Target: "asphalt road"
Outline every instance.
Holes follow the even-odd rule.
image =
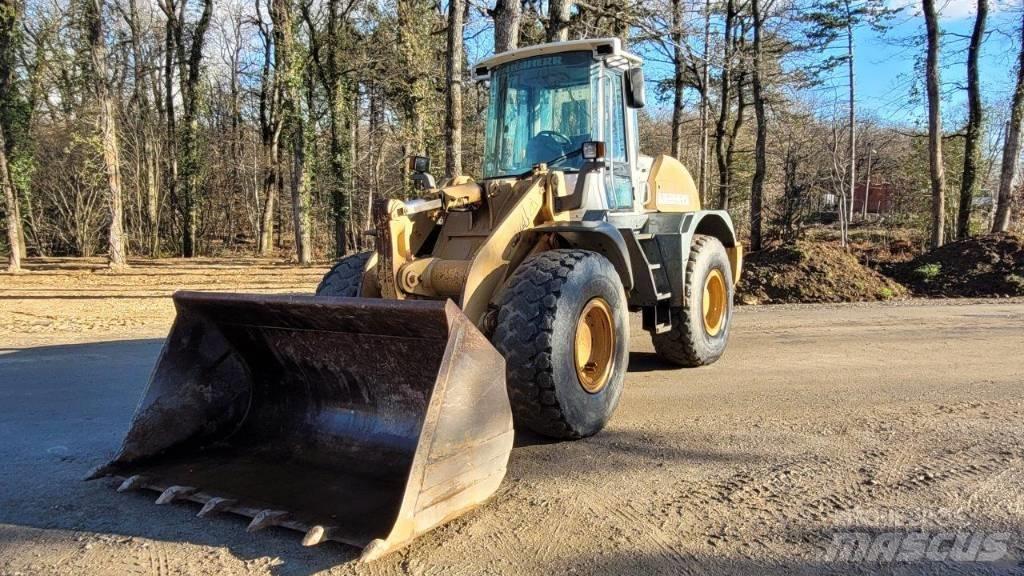
[[[31,348],[14,345],[0,351],[0,575],[28,574],[252,574],[305,575],[317,573],[486,574],[1024,573],[1024,302],[917,302],[831,306],[746,307],[736,313],[730,349],[719,364],[701,369],[675,370],[656,360],[648,337],[635,323],[627,388],[612,424],[596,438],[553,444],[521,434],[503,487],[487,505],[415,542],[411,547],[368,566],[353,562],[357,551],[337,543],[303,549],[299,534],[278,528],[248,535],[245,520],[229,516],[196,519],[196,504],[153,505],[153,493],[116,493],[110,481],[83,482],[82,478],[117,449],[159,350],[160,338],[137,339],[129,329],[109,341],[46,345],[46,337],[60,343],[61,335],[33,337]],[[923,534],[936,551],[887,561],[886,546],[910,533]],[[875,560],[836,557],[834,544],[850,534],[861,535],[880,548]],[[964,550],[959,556],[949,551],[959,543]]]

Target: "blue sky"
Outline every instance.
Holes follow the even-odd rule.
[[[905,6],[891,21],[889,29],[883,34],[864,26],[855,31],[857,105],[862,116],[872,116],[881,122],[905,125],[924,124],[926,110],[923,98],[923,78],[914,72],[915,61],[923,58],[924,23],[920,11],[920,0],[891,0],[891,6]],[[987,105],[993,106],[993,121],[1003,122],[998,116],[1001,108],[1007,108],[1013,86],[1020,32],[1020,8],[1010,8],[1012,0],[990,0],[988,34],[984,44],[981,65],[983,96]],[[943,85],[943,115],[949,129],[959,126],[966,116],[966,97],[965,93],[967,44],[974,22],[976,0],[939,0],[942,33],[941,73]],[[491,54],[491,21],[479,18],[472,20],[467,30],[467,52],[471,63]],[[796,96],[821,103],[846,102],[846,70],[836,70],[830,83]],[[647,61],[647,77],[656,80],[669,74],[669,65],[658,61],[658,55],[641,49],[640,53]],[[652,102],[650,113],[667,113],[667,103]],[[691,105],[696,108],[695,94],[690,96]],[[912,98],[916,82],[918,99]]]
[[[910,5],[892,20],[892,26],[884,36],[865,27],[855,33],[858,75],[856,82],[858,104],[862,111],[873,113],[879,120],[899,123],[924,121],[924,101],[914,101],[911,97],[914,82],[918,82],[919,92],[923,92],[923,81],[914,71],[915,60],[923,57],[924,45],[911,45],[910,40],[923,38],[923,18],[919,13],[918,5]],[[1020,12],[1007,10],[1005,5],[994,2],[990,8],[987,37],[983,47],[980,68],[984,99],[990,106],[1000,106],[1008,102],[1013,87],[1019,38]],[[966,96],[963,89],[966,79],[966,49],[974,22],[974,0],[951,0],[942,4],[941,26],[944,33],[942,50],[940,58],[945,110],[943,115],[949,121],[956,122],[965,117]],[[845,91],[845,79],[837,88]]]

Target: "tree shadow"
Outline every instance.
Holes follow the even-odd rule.
[[[85,531],[225,548],[243,560],[277,556],[283,563],[270,568],[277,575],[304,576],[355,560],[359,549],[331,542],[307,549],[301,545],[301,533],[273,527],[255,534],[246,533],[248,519],[230,514],[196,520],[199,505],[188,503],[154,506],[155,492],[116,493],[114,480],[83,481],[91,469],[109,460],[123,438],[164,340],[160,339],[135,340],[0,350],[0,453],[0,520],[0,524],[50,530]],[[5,548],[20,531],[6,531],[0,549]],[[27,540],[35,530],[20,530]]]

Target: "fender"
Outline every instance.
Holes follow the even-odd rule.
[[[571,247],[593,251],[602,255],[610,261],[618,274],[626,292],[630,292],[634,285],[631,265],[626,243],[620,231],[612,224],[602,221],[577,221],[573,222],[550,222],[520,232],[517,243],[524,246],[534,246],[544,234],[554,234]],[[523,253],[522,258],[510,263],[506,277],[511,275],[529,253]]]

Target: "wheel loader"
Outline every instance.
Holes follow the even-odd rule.
[[[613,38],[544,44],[496,55],[474,66],[473,75],[490,89],[482,172],[478,181],[460,176],[436,187],[426,157],[411,158],[412,180],[420,187],[416,199],[377,201],[372,210],[376,251],[343,257],[323,279],[314,295],[257,295],[179,292],[174,295],[177,316],[119,453],[91,476],[120,478],[120,490],[157,490],[157,505],[181,500],[200,503],[199,517],[221,512],[250,517],[250,532],[274,525],[304,531],[305,546],[332,539],[362,548],[362,560],[377,558],[486,501],[503,480],[516,428],[560,439],[580,439],[597,433],[608,423],[619,401],[629,358],[630,312],[639,312],[660,358],[683,367],[714,363],[726,349],[735,289],[743,252],[727,212],[704,210],[692,178],[676,158],[640,154],[637,112],[644,104],[642,61]]]

